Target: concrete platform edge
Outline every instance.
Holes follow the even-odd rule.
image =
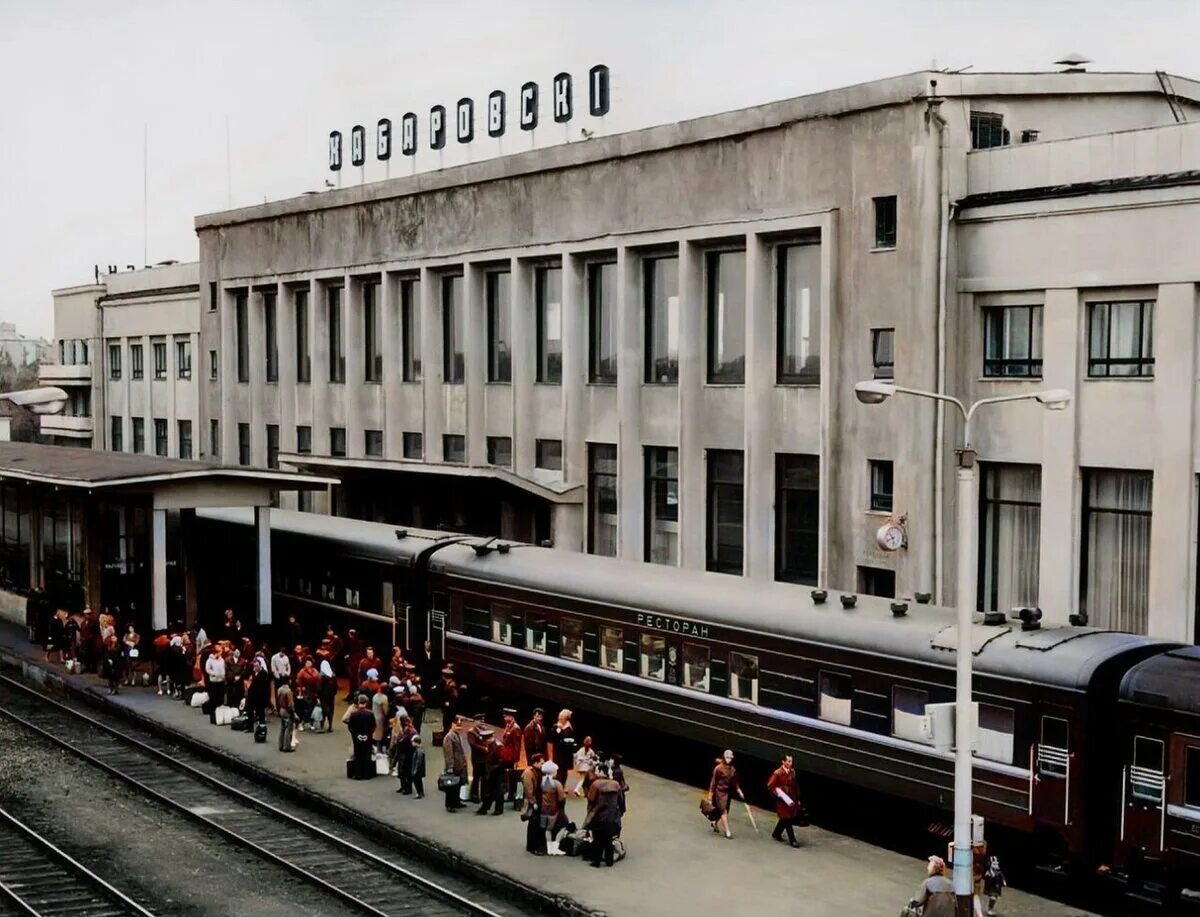
[[[131,721],[155,735],[178,742],[201,756],[266,786],[395,848],[406,855],[440,869],[454,872],[476,882],[502,885],[503,889],[493,889],[540,912],[568,917],[607,917],[604,911],[592,909],[569,897],[542,893],[512,876],[465,856],[434,839],[408,832],[319,794],[305,786],[208,744],[192,736],[171,729],[151,718],[119,705],[110,703],[97,691],[77,685],[53,669],[0,647],[0,668],[17,672],[24,681],[77,698],[88,704]]]

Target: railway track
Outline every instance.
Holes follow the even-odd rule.
[[[0,914],[24,915],[28,917],[116,917],[153,917],[152,913],[38,834],[6,810],[0,808],[0,900]]]
[[[368,848],[369,840],[353,838],[342,827],[290,809],[261,788],[218,776],[184,751],[158,738],[137,735],[48,697],[6,676],[0,676],[0,715],[137,789],[142,795],[203,825],[208,829],[294,874],[298,878],[361,912],[382,917],[419,914],[423,917],[502,917],[513,912],[499,903],[489,906],[413,870],[396,859]]]

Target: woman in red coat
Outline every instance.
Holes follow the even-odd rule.
[[[715,819],[712,819],[713,832],[723,829],[726,838],[731,840],[732,836],[729,826],[728,817],[731,802],[730,796],[733,791],[744,801],[744,795],[740,787],[737,773],[733,765],[734,753],[730,750],[726,750],[721,758],[717,760],[710,782],[710,797],[714,810]]]
[[[799,847],[794,834],[794,826],[800,815],[800,809],[796,774],[794,770],[792,756],[786,755],[768,781],[767,788],[775,800],[778,821],[772,833],[772,839],[782,842],[782,834],[786,830],[791,847]]]

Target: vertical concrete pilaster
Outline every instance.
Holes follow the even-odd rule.
[[[587,335],[587,306],[585,288],[585,266],[581,258],[568,254],[563,257],[562,274],[562,386],[564,433],[564,480],[569,483],[582,483],[586,481],[587,467],[586,420],[585,413],[585,388],[588,370]],[[579,550],[584,546],[581,526]]]
[[[536,341],[537,325],[535,311],[534,271],[528,262],[514,259],[511,266],[512,366],[513,470],[517,475],[528,478],[532,474],[535,448],[534,403],[537,351]]]
[[[694,419],[702,416],[705,336],[702,278],[703,253],[694,245],[682,241],[679,250],[679,432],[679,507],[680,565],[684,568],[702,571],[705,567],[706,473],[704,430]]]
[[[478,264],[469,263],[464,266],[464,380],[466,404],[466,458],[468,465],[486,465],[486,417],[485,386],[487,378],[489,353],[487,311],[484,270]]]
[[[291,290],[281,282],[276,287],[276,330],[278,346],[278,383],[275,387],[278,400],[278,413],[280,428],[280,451],[285,452],[294,452],[296,448],[296,421],[297,373],[295,308]]]
[[[617,386],[618,430],[618,473],[617,480],[618,502],[617,554],[626,560],[641,560],[644,555],[643,540],[644,473],[642,464],[641,419],[642,361],[643,348],[642,315],[639,278],[640,259],[625,246],[617,249],[617,298],[618,381]]]
[[[771,397],[774,381],[775,362],[772,344],[774,312],[771,302],[770,249],[758,235],[752,234],[746,238],[746,285],[744,418],[744,568],[746,575],[757,580],[771,580],[773,576],[774,524],[773,501],[774,456],[771,441],[772,426],[775,419],[771,415]]]
[[[152,629],[157,631],[166,629],[168,625],[167,612],[167,522],[165,509],[153,509],[152,514],[152,541],[151,550],[152,572]]]
[[[402,418],[400,414],[399,399],[402,354],[397,281],[395,276],[384,272],[379,286],[377,308],[381,309],[381,323],[382,339],[380,343],[383,363],[381,420],[384,438],[384,457],[388,460],[399,460],[402,456]]]
[[[266,354],[265,317],[265,298],[260,290],[251,288],[248,299],[249,359],[249,394],[250,464],[256,467],[266,467],[265,396]]]
[[[441,442],[445,427],[445,416],[443,394],[444,381],[443,330],[441,303],[441,275],[427,268],[422,268],[420,283],[422,382],[424,410],[423,441],[423,458],[426,463],[442,460]]]
[[[365,454],[363,407],[366,368],[365,359],[365,314],[363,304],[363,284],[348,274],[344,277],[343,300],[343,339],[345,354],[345,381],[343,385],[346,437],[346,453],[349,458],[362,458]]]
[[[312,441],[314,454],[328,456],[330,452],[329,426],[330,414],[328,393],[330,369],[329,357],[326,286],[314,279],[310,283],[309,303],[310,385],[312,401]]]
[[[271,542],[270,506],[255,506],[254,512],[256,543],[256,596],[257,622],[260,626],[271,624],[272,618]]]

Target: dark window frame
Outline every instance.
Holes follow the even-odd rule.
[[[293,317],[296,352],[296,382],[301,383],[311,383],[311,356],[309,314],[309,288],[301,288],[293,291]]]
[[[821,364],[820,333],[821,322],[820,283],[819,272],[815,296],[810,299],[810,331],[813,324],[812,317],[815,313],[817,333],[815,370],[792,372],[786,368],[789,362],[788,339],[784,332],[787,326],[788,302],[788,255],[793,249],[815,248],[820,258],[820,240],[782,243],[774,247],[773,254],[775,258],[775,289],[776,385],[816,385],[820,384]],[[811,356],[804,366],[812,364]]]
[[[819,567],[820,545],[820,458],[816,455],[796,453],[777,453],[775,457],[775,506],[776,552],[774,577],[776,581],[816,585]],[[811,563],[790,564],[787,549],[793,538],[804,544],[811,541]],[[802,515],[799,523],[789,524],[789,507],[800,501],[812,501],[814,512],[811,522]],[[803,476],[811,473],[815,478],[815,486],[793,482],[792,474]],[[809,552],[801,550],[800,555],[809,556]]]
[[[335,384],[344,384],[346,377],[345,337],[344,332],[344,287],[339,285],[331,285],[326,288],[326,306],[328,351],[328,382]]]
[[[181,419],[177,421],[177,451],[179,459],[193,459],[193,449],[192,422],[190,419]]]
[[[1002,113],[971,110],[969,114],[969,128],[972,150],[990,149],[1009,145],[1009,132],[1004,126],[1004,117]]]
[[[416,460],[423,460],[424,455],[423,444],[423,433],[416,431],[404,431],[402,434],[402,454],[405,459]]]
[[[384,454],[384,435],[382,430],[376,429],[364,429],[364,456],[372,458],[382,458]]]
[[[362,312],[363,326],[364,382],[374,384],[383,382],[383,311],[379,296],[381,284],[378,280],[368,280],[361,283]]]
[[[297,454],[307,455],[312,453],[313,446],[312,429],[312,425],[297,425],[296,430],[296,448]]]
[[[249,327],[248,322],[248,293],[244,290],[236,293],[234,297],[234,325],[236,360],[236,379],[238,383],[248,383],[250,379]]]
[[[706,451],[706,547],[705,570],[742,576],[745,568],[745,456],[742,450],[711,449]],[[736,502],[740,507],[740,520],[736,523],[720,521],[722,500]],[[717,472],[725,459],[732,460],[736,458],[740,474],[735,482],[731,474],[727,478]],[[738,531],[736,546],[733,541],[721,542],[721,533],[734,528]],[[721,559],[722,548],[731,552],[736,547],[739,554],[736,561]]]
[[[1133,300],[1111,300],[1087,302],[1087,378],[1153,378],[1155,362],[1153,343],[1154,308],[1156,299],[1137,299]],[[1138,313],[1136,355],[1112,357],[1112,306],[1138,305]],[[1099,314],[1103,310],[1104,326],[1103,356],[1093,356],[1095,342],[1094,335],[1095,316]],[[1116,368],[1132,369],[1132,372],[1112,372]]]
[[[889,380],[894,379],[895,363],[895,327],[890,327],[871,328],[871,355],[874,379]],[[883,353],[885,341],[887,354]]]
[[[181,380],[190,380],[192,375],[191,342],[190,338],[176,338],[174,342],[176,350],[177,374],[177,378]]]
[[[563,440],[537,438],[535,442],[535,468],[552,471],[562,471],[564,466]],[[555,446],[557,447],[557,458],[555,459],[552,454]],[[553,463],[547,465],[547,460]]]
[[[745,326],[748,304],[746,300],[745,281],[747,266],[745,248],[721,248],[704,252],[704,300],[706,331],[706,350],[705,355],[706,385],[744,385],[747,344]],[[723,257],[741,255],[741,270],[743,281],[737,308],[739,312],[733,326],[741,329],[741,355],[732,360],[722,359],[721,364],[717,364],[718,325],[724,327],[726,323],[724,317],[719,323],[717,315],[733,308],[727,299],[723,304],[719,296],[721,288],[721,266]]]
[[[535,313],[537,349],[536,382],[540,384],[561,385],[562,381],[562,284],[563,270],[560,265],[540,265],[535,268],[534,278],[535,284]],[[549,281],[552,276],[557,278],[558,331],[556,351],[550,349],[549,345],[547,311],[552,301]]]
[[[998,496],[1000,477],[1005,471],[1028,463],[1002,462],[980,462],[978,559],[977,596],[977,611],[998,610],[1007,612],[1009,609],[988,609],[988,597],[997,595],[999,591],[1001,514],[1004,507],[1027,509],[1036,508],[1039,514],[1039,524],[1037,528],[1040,543],[1040,512],[1042,503],[1040,497],[1040,465],[1032,465],[1039,470],[1039,498],[1036,502]]]
[[[614,385],[618,383],[619,367],[619,348],[616,310],[618,306],[619,292],[617,288],[617,263],[613,261],[596,261],[586,265],[586,275],[588,334],[588,383],[595,385]],[[611,270],[613,302],[609,303],[604,295],[605,279]]]
[[[330,457],[346,457],[347,453],[346,427],[330,426],[329,431]]]
[[[486,445],[488,465],[511,468],[513,463],[512,448],[512,438],[505,436],[488,436]],[[506,453],[507,461],[498,460]]]
[[[654,525],[656,521],[679,523],[679,464],[677,447],[645,446],[644,451],[644,517],[643,560],[648,563],[665,563],[653,559],[654,537]],[[678,567],[680,560],[681,540],[680,533],[676,531],[675,555],[669,565]],[[673,463],[675,467],[675,476],[670,475],[669,470]],[[673,508],[670,499],[673,490],[675,500]]]
[[[441,294],[442,336],[443,346],[443,383],[456,385],[465,383],[465,281],[462,274],[442,275],[440,286]],[[453,349],[457,341],[458,350]]]
[[[442,434],[442,459],[444,463],[453,464],[465,464],[467,459],[466,450],[466,438],[464,434]]]
[[[1086,615],[1091,614],[1088,605],[1088,581],[1091,570],[1089,562],[1091,535],[1091,518],[1093,514],[1101,515],[1134,516],[1148,519],[1152,531],[1153,527],[1153,498],[1154,474],[1153,470],[1085,467],[1081,469],[1082,487],[1080,506],[1082,517],[1082,526],[1080,542],[1079,583],[1079,610]],[[1145,510],[1096,506],[1091,505],[1092,476],[1099,474],[1134,474],[1148,476],[1150,481],[1149,501],[1151,507]],[[1150,550],[1148,538],[1146,550]],[[1152,556],[1146,562],[1152,564]]]
[[[115,451],[119,452],[124,451],[123,422],[123,417],[119,415],[110,415],[110,451]]]
[[[168,377],[168,362],[167,345],[165,339],[161,340],[156,340],[151,342],[154,370],[154,381],[165,381]]]
[[[999,305],[985,306],[981,309],[983,326],[983,377],[988,378],[1041,378],[1043,368],[1043,343],[1041,331],[1044,312],[1042,304],[1024,305]],[[1026,358],[1015,358],[992,355],[993,343],[1002,348],[1009,342],[1004,332],[1009,328],[1007,317],[1017,311],[1027,311]]]
[[[894,195],[873,196],[874,234],[874,241],[873,250],[880,251],[892,251],[898,248],[898,197]]]
[[[265,381],[269,383],[278,383],[279,371],[278,332],[278,306],[277,291],[272,289],[261,292],[262,299],[264,342],[264,352],[265,364],[264,369]]]
[[[894,460],[880,459],[868,459],[869,500],[869,510],[873,512],[881,512],[890,513],[894,511]],[[885,478],[888,486],[887,491],[881,488]],[[877,479],[877,470],[879,474]]]
[[[405,276],[399,280],[401,344],[401,381],[407,383],[420,382],[422,373],[421,322],[421,306],[419,293],[420,279]]]
[[[487,327],[487,383],[492,384],[510,384],[512,380],[512,320],[511,271],[507,268],[486,271],[484,276],[485,308]]]
[[[642,258],[644,331],[644,383],[652,385],[677,385],[679,368],[679,342],[678,337],[680,316],[679,277],[679,258],[677,254],[663,254]],[[663,276],[673,278],[673,282],[665,284],[667,295],[661,298],[661,311],[656,280],[661,266],[664,272]],[[676,339],[672,342],[669,337],[670,324],[670,303],[672,291],[675,299],[676,321]],[[660,338],[665,342],[665,353],[656,353],[656,347]],[[661,335],[657,334],[660,322],[666,326]]]
[[[278,458],[280,450],[280,428],[278,424],[266,424],[266,459],[267,467],[273,469],[279,469],[279,464]]]
[[[129,347],[130,351],[130,380],[140,380],[144,379],[144,345],[140,343],[130,343]]]
[[[145,427],[144,418],[140,417],[132,417],[132,452],[135,454],[145,454]]]
[[[238,447],[238,464],[244,466],[249,466],[251,463],[251,444],[250,423],[239,422],[237,425]]]
[[[219,420],[215,418],[210,418],[209,431],[209,451],[210,457],[219,457],[221,449],[219,427]]]
[[[122,345],[119,343],[109,343],[108,348],[109,378],[112,381],[119,381],[122,376]]]
[[[617,517],[619,501],[619,454],[616,444],[606,443],[587,443],[587,523],[586,554],[598,554],[597,537],[597,525],[601,516]],[[617,536],[613,540],[612,553],[603,556],[617,556]],[[599,470],[601,462],[611,463],[611,470]]]

